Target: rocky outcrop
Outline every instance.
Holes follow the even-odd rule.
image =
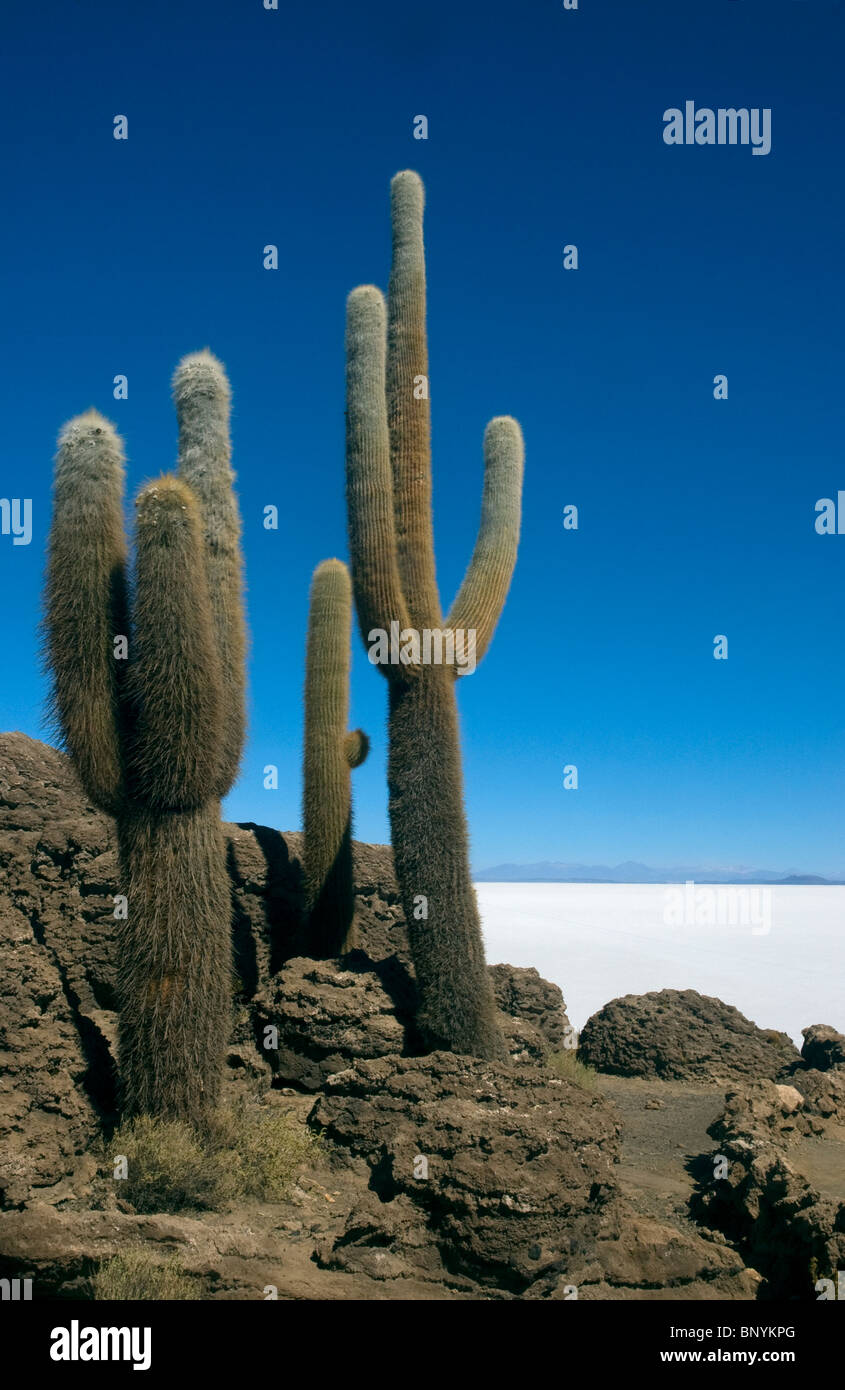
[[[801,1056],[809,1068],[824,1072],[838,1066],[845,1066],[845,1036],[828,1025],[817,1025],[802,1029],[802,1035],[804,1040],[801,1050]]]
[[[567,1017],[562,993],[558,986],[542,978],[534,967],[520,968],[505,964],[489,966],[497,1006],[505,1014],[531,1025],[541,1037],[547,1051],[553,1053],[571,1044],[574,1032]]]
[[[414,985],[406,969],[392,957],[379,965],[359,950],[340,962],[297,957],[285,963],[253,1001],[256,1034],[273,1070],[282,1083],[316,1093],[334,1073],[344,1070],[355,1058],[370,1059],[405,1051],[406,1032],[413,1012]]]
[[[156,1259],[174,1255],[208,1298],[263,1298],[268,1284],[287,1298],[754,1298],[759,1278],[722,1239],[706,1239],[688,1223],[633,1211],[616,1181],[619,1117],[605,1098],[551,1072],[544,1059],[567,1046],[571,1033],[560,991],[532,970],[497,964],[490,969],[512,1065],[500,1066],[443,1053],[419,1057],[413,1025],[416,986],[388,848],[354,845],[359,950],[338,961],[314,961],[302,954],[301,837],[254,825],[226,826],[236,975],[227,1076],[254,1104],[283,1104],[323,1136],[323,1149],[288,1203],[173,1217],[140,1216],[114,1195],[102,1210],[97,1144],[116,1114],[114,902],[118,887],[113,825],[87,803],[63,754],[22,735],[0,735],[0,915],[5,963],[0,999],[4,1070],[0,1091],[1,1186],[0,1276],[37,1278],[41,1296],[88,1296],[96,1263],[137,1241]]]
[[[838,1120],[839,1124],[845,1126],[845,1068],[838,1067],[827,1071],[796,1068],[790,1077],[791,1083],[800,1093],[803,1099],[805,1116],[818,1118],[822,1121]],[[817,1126],[818,1132],[824,1132],[823,1126]]]
[[[789,1066],[782,1075],[782,1079],[797,1088],[803,1100],[803,1112],[814,1132],[825,1133],[825,1122],[836,1122],[845,1127],[845,1037],[831,1026],[818,1024],[801,1030],[804,1039],[800,1059]]]
[[[786,1034],[759,1028],[732,1006],[692,990],[666,990],[639,995],[629,995],[614,999],[588,1020],[579,1037],[578,1057],[599,1071],[622,1076],[709,1082],[745,1078],[775,1078],[791,1063],[799,1060],[800,1054]]]
[[[108,1120],[116,1112],[114,899],[119,887],[113,822],[87,803],[66,757],[51,747],[20,734],[0,735],[0,875],[4,888],[2,930],[22,965],[5,975],[0,1018],[10,1051],[5,1087],[11,1155],[0,1182],[12,1204],[65,1173],[69,1157],[82,1152],[100,1118]],[[261,1088],[272,1080],[309,1090],[356,1058],[414,1049],[415,1040],[409,1026],[415,1003],[413,973],[389,848],[355,843],[356,925],[362,948],[339,967],[295,956],[302,945],[301,836],[253,824],[225,826],[233,912],[233,942],[236,982],[227,1075],[234,1084]],[[556,1046],[567,1025],[561,992],[533,971],[503,965],[491,967],[511,1054],[517,1059],[539,1059]],[[34,1098],[45,1092],[38,1075],[60,1078],[45,1088],[54,1097],[63,1086],[68,1116],[36,1106],[38,1121],[23,1123]],[[279,1028],[278,1049],[264,1048],[266,1026]],[[43,1016],[50,1040],[36,1043],[34,1020]]]
[[[528,1298],[580,1299],[647,1296],[655,1288],[669,1296],[754,1298],[759,1279],[733,1251],[684,1230],[635,1215],[618,1190],[614,1171],[618,1156],[619,1118],[606,1100],[536,1066],[513,1069],[441,1052],[422,1058],[390,1057],[361,1062],[329,1079],[307,1122],[342,1154],[366,1162],[370,1172],[368,1200],[352,1211],[341,1234],[317,1248],[322,1267],[383,1275],[410,1272],[423,1279],[439,1264],[452,1278]]]
[[[310,1195],[299,1192],[296,1200],[284,1208],[265,1206],[198,1218],[192,1215],[139,1215],[121,1211],[61,1210],[38,1203],[24,1210],[0,1213],[0,1277],[31,1278],[33,1298],[92,1298],[92,1274],[114,1256],[141,1248],[154,1266],[175,1259],[188,1284],[194,1286],[191,1296],[212,1300],[398,1300],[443,1300],[479,1297],[477,1286],[446,1279],[441,1268],[437,1277],[416,1278],[409,1273],[392,1278],[346,1269],[339,1273],[321,1267],[314,1259],[314,1244],[327,1224],[317,1204],[337,1199],[324,1188]]]
[[[390,1057],[361,1062],[330,1078],[308,1121],[336,1146],[368,1161],[372,1186],[383,1203],[403,1194],[423,1213],[434,1232],[445,1264],[482,1281],[521,1291],[553,1264],[577,1283],[583,1261],[568,1271],[571,1242],[587,1248],[594,1242],[603,1205],[613,1196],[613,1165],[617,1155],[617,1123],[610,1107],[601,1099],[532,1067],[519,1071],[442,1052],[424,1058]]]
[[[57,1181],[98,1132],[98,1118],[85,1087],[88,1065],[72,1008],[65,994],[60,973],[36,935],[36,928],[24,911],[5,894],[0,895],[0,953],[3,963],[0,986],[0,1205],[15,1205]]]
[[[837,1270],[845,1266],[845,1203],[819,1193],[791,1161],[800,1138],[818,1132],[818,1123],[806,1113],[802,1094],[792,1086],[759,1081],[728,1091],[725,1110],[708,1131],[717,1143],[717,1151],[700,1159],[700,1184],[693,1206],[694,1213],[737,1243],[748,1261],[766,1277],[765,1296],[772,1298],[815,1298],[818,1279],[837,1279]]]
[[[811,1132],[811,1126],[804,1112],[802,1096],[795,1087],[763,1080],[727,1090],[724,1110],[708,1129],[708,1133],[718,1142],[730,1143],[735,1140],[752,1146],[763,1143],[785,1148],[793,1137]]]
[[[359,1060],[369,1060],[393,1054],[415,1054],[420,1048],[413,1021],[416,1008],[416,991],[412,968],[395,955],[376,961],[360,949],[337,961],[317,961],[303,956],[286,961],[250,1000],[251,1026],[257,1044],[280,1084],[318,1092],[332,1075]],[[561,992],[534,971],[499,964],[490,968],[502,1012],[501,1025],[514,1064],[542,1060],[561,1043],[567,1024]]]

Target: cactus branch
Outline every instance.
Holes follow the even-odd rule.
[[[223,724],[218,775],[213,794],[224,797],[236,777],[243,746],[245,729],[245,676],[246,635],[244,619],[242,566],[240,546],[241,526],[233,484],[229,430],[230,388],[223,365],[208,350],[183,357],[174,374],[173,389],[179,428],[179,477],[189,485],[200,501],[205,535],[205,561],[216,643],[221,667],[224,695]]]
[[[399,570],[411,622],[417,629],[440,627],[442,622],[435,572],[431,502],[430,407],[428,396],[415,395],[415,381],[424,376],[428,385],[428,355],[426,325],[426,283],[423,238],[424,189],[418,174],[408,170],[398,173],[391,182],[391,206],[393,251],[388,293],[388,335],[386,385]]]
[[[351,769],[365,760],[369,740],[359,730],[347,732],[349,689],[351,608],[351,585],[348,570],[341,561],[334,559],[322,562],[315,571],[311,589],[306,660],[304,772],[304,871],[309,953],[320,956],[336,956],[351,948],[354,901],[351,843]]]
[[[127,551],[123,522],[124,465],[122,444],[112,425],[93,409],[71,420],[61,432],[56,460],[54,488],[54,518],[49,540],[44,625],[46,659],[52,674],[51,708],[85,790],[98,808],[115,815],[124,796],[121,694],[126,661],[115,650],[115,638],[129,638],[126,580]]]
[[[485,471],[480,528],[470,564],[447,621],[447,626],[455,631],[475,631],[475,660],[480,661],[489,646],[509,588],[518,551],[524,450],[520,426],[510,417],[497,417],[487,425],[484,442]]]
[[[344,742],[344,752],[350,768],[354,769],[363,763],[368,755],[370,746],[370,740],[364,731],[357,729],[346,734]]]
[[[397,621],[404,630],[410,623],[398,567],[385,387],[386,317],[383,297],[376,287],[362,286],[352,292],[348,298],[346,342],[347,360],[347,499],[350,551],[354,577],[356,605],[362,636],[367,644],[372,630],[390,631],[391,622]],[[396,669],[382,664],[381,669],[385,675],[397,675]]]
[[[147,486],[137,499],[134,661],[130,673],[130,689],[136,717],[131,743],[132,791],[151,808],[161,811],[188,810],[215,798],[223,723],[223,695],[220,663],[216,648],[203,554],[202,523],[197,500],[188,486],[173,476],[166,476]]]

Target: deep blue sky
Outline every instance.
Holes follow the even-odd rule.
[[[343,327],[345,294],[357,283],[388,279],[388,181],[397,168],[416,167],[426,182],[437,561],[444,604],[450,603],[472,549],[481,494],[481,436],[488,417],[509,411],[522,421],[527,451],[523,541],[511,594],[489,655],[460,689],[467,797],[476,866],[518,859],[685,862],[842,872],[845,537],[816,536],[814,502],[843,488],[843,6],[835,0],[585,0],[571,13],[557,1],[429,0],[423,5],[325,3],[266,12],[259,0],[129,0],[6,5],[0,34],[3,203],[0,326],[4,401],[0,496],[33,498],[35,535],[29,548],[0,537],[3,661],[0,726],[46,736],[36,638],[54,439],[63,421],[93,403],[119,425],[130,459],[130,492],[175,459],[169,376],[182,353],[208,345],[226,362],[234,392],[233,430],[249,584],[251,727],[242,777],[226,804],[227,816],[291,828],[299,825],[302,662],[308,586],[316,562],[346,551],[343,488]],[[691,99],[701,106],[771,107],[773,152],[756,158],[748,148],[671,148],[662,143],[663,110]],[[356,636],[352,717],[372,733],[375,751],[354,777],[359,837],[386,839],[385,682],[368,665]],[[262,247],[279,244],[280,271],[262,270]],[[578,243],[580,270],[562,270],[562,246]],[[280,790],[262,789],[264,764],[280,766]],[[713,401],[713,375],[729,375],[729,401]],[[129,374],[129,400],[112,400],[114,374]],[[578,764],[580,790],[562,790],[564,764]],[[579,532],[562,529],[563,506],[579,506]],[[280,506],[279,532],[261,527],[266,504]],[[112,139],[114,114],[129,116],[129,141]],[[429,117],[429,141],[412,139],[412,117]],[[712,659],[717,633],[729,636],[729,661]]]

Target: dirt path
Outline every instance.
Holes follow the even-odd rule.
[[[845,1126],[834,1126],[830,1125],[824,1138],[804,1138],[798,1141],[789,1152],[788,1159],[792,1166],[802,1173],[821,1194],[840,1203],[845,1201]]]
[[[622,1160],[617,1171],[620,1184],[637,1210],[656,1219],[670,1220],[686,1230],[694,1226],[688,1215],[688,1202],[695,1183],[687,1168],[689,1161],[715,1149],[714,1141],[707,1135],[707,1128],[724,1108],[724,1086],[694,1088],[688,1083],[603,1076],[598,1077],[599,1090],[616,1106],[623,1121]]]
[[[696,1184],[688,1166],[690,1161],[704,1154],[717,1152],[717,1146],[706,1130],[724,1107],[725,1085],[695,1088],[689,1083],[665,1082],[600,1075],[596,1083],[603,1094],[614,1103],[625,1125],[621,1136],[622,1158],[618,1171],[619,1182],[637,1210],[654,1217],[671,1220],[687,1229],[691,1224],[687,1204]],[[845,1126],[829,1126],[824,1137],[794,1139],[785,1155],[791,1166],[805,1177],[820,1194],[839,1203],[845,1201]],[[662,1102],[657,1108],[647,1108],[648,1102]]]

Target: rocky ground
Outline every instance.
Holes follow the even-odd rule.
[[[322,1140],[284,1203],[239,1203],[227,1211],[140,1215],[116,1196],[103,1203],[98,1146],[115,1121],[113,893],[117,891],[113,830],[85,801],[62,754],[21,734],[0,735],[0,1046],[0,1276],[31,1277],[40,1296],[90,1296],[92,1274],[107,1257],[139,1242],[155,1259],[175,1254],[204,1297],[311,1299],[750,1299],[769,1296],[814,1298],[813,1281],[845,1263],[845,1041],[831,1029],[810,1029],[801,1055],[785,1035],[762,1030],[720,1001],[678,990],[612,1001],[583,1030],[580,1056],[600,1073],[580,1078],[558,1060],[570,1031],[560,991],[533,971],[494,964],[491,973],[511,1056],[508,1068],[444,1053],[415,1057],[411,1028],[415,987],[388,849],[355,845],[359,950],[337,963],[301,956],[299,837],[256,826],[227,826],[237,983],[227,1064],[227,1092],[256,1106],[282,1109]],[[265,1050],[266,1029],[277,1029],[277,1046]]]

